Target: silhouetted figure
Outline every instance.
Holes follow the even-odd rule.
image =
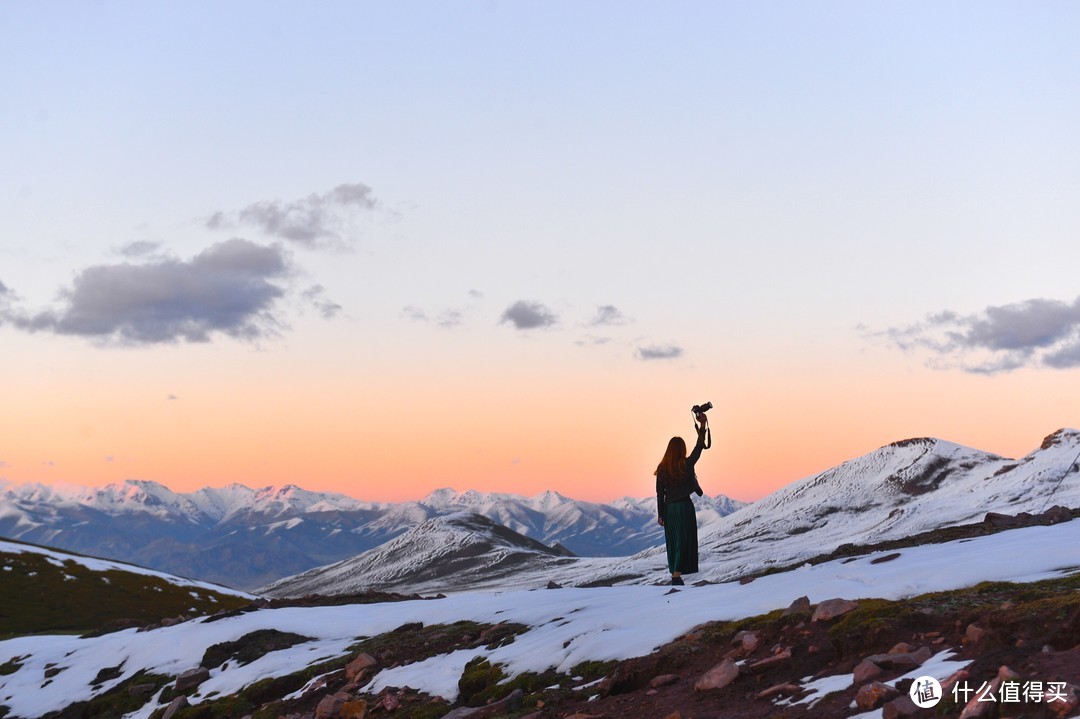
[[[664,527],[667,552],[668,568],[672,575],[671,585],[683,585],[682,575],[698,572],[698,548],[696,514],[694,505],[690,497],[691,492],[703,496],[694,468],[703,450],[711,446],[706,414],[698,411],[694,425],[697,435],[697,441],[692,452],[687,456],[685,441],[680,437],[672,437],[662,459],[655,472],[658,516],[658,523]]]

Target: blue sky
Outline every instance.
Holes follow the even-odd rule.
[[[281,481],[381,494],[380,476],[411,495],[444,484],[526,492],[551,487],[575,496],[643,494],[668,435],[686,431],[686,406],[712,398],[727,445],[716,454],[716,490],[741,485],[744,499],[905,435],[933,434],[1001,453],[1024,452],[1057,427],[1075,424],[1078,329],[1080,54],[1074,37],[1080,9],[1073,3],[794,3],[266,3],[6,2],[0,13],[0,323],[17,445],[0,449],[0,469],[9,480],[105,482],[132,476],[175,484]],[[441,437],[420,451],[411,435],[419,417]],[[408,456],[399,476],[380,455]],[[783,453],[763,438],[786,436]]]

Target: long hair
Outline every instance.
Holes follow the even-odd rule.
[[[687,455],[686,444],[682,437],[672,437],[662,459],[654,473],[657,477],[668,483],[676,482],[685,474]]]

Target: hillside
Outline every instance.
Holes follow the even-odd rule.
[[[335,564],[319,568],[272,584],[257,593],[266,596],[299,596],[309,594],[345,594],[407,586],[415,593],[438,591],[449,586],[460,588],[473,588],[497,586],[512,581],[515,576],[573,561],[564,553],[544,545],[476,513],[462,512],[432,519],[377,548]]]
[[[177,719],[214,716],[265,719],[325,711],[324,716],[394,716],[414,719],[468,715],[468,708],[502,700],[485,715],[551,719],[579,714],[596,719],[635,716],[740,717],[744,719],[879,717],[919,675],[968,680],[975,688],[1009,669],[1020,680],[1054,685],[1071,702],[1060,715],[1048,700],[1025,709],[1024,716],[1073,716],[1080,679],[1080,599],[1075,548],[1080,544],[1080,520],[1009,530],[990,535],[834,560],[741,582],[674,588],[643,586],[473,593],[426,601],[264,609],[141,632],[120,632],[97,637],[27,637],[0,642],[0,657],[12,657],[0,673],[0,701],[9,716],[30,719],[72,707],[64,716],[101,716],[121,705],[129,719],[157,716],[175,701]],[[179,675],[195,678],[180,690],[173,685]],[[948,701],[941,706],[955,717],[961,707]],[[45,671],[53,671],[47,689],[40,686]]]
[[[0,637],[32,633],[55,632],[87,632],[110,626],[142,626],[179,616],[203,616],[249,604],[253,597],[226,588],[193,581],[130,565],[87,557],[22,543],[0,540]]]

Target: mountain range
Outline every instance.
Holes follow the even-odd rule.
[[[125,561],[172,573],[243,589],[253,589],[276,580],[372,550],[433,519],[466,511],[481,515],[509,529],[567,553],[585,556],[626,556],[663,542],[661,529],[655,521],[655,498],[624,498],[611,504],[578,501],[550,491],[533,496],[439,489],[420,500],[397,503],[364,502],[341,494],[308,491],[294,485],[253,489],[238,484],[181,494],[153,481],[129,480],[100,488],[34,484],[16,485],[0,481],[0,536]],[[699,500],[701,522],[706,525],[739,508],[743,504],[722,496]]]
[[[700,526],[701,572],[692,579],[723,582],[797,564],[831,552],[844,545],[880,543],[982,520],[989,514],[1041,513],[1056,505],[1080,508],[1080,432],[1064,428],[1047,437],[1039,448],[1017,461],[938,439],[922,438],[899,441],[787,486],[754,503]],[[459,565],[456,571],[433,583],[431,569],[444,561],[441,552],[434,548],[427,535],[438,532],[445,544],[463,541],[463,537],[446,538],[466,531],[462,523],[431,522],[418,526],[395,540],[395,552],[411,558],[408,565],[387,573],[376,550],[278,582],[262,590],[273,597],[306,593],[351,593],[372,589],[408,592],[543,586],[549,582],[567,585],[661,583],[667,576],[663,541],[632,556],[620,558],[567,558],[535,554],[510,576],[480,572],[490,557],[477,558],[475,570]],[[529,547],[518,545],[518,553],[530,553]]]

